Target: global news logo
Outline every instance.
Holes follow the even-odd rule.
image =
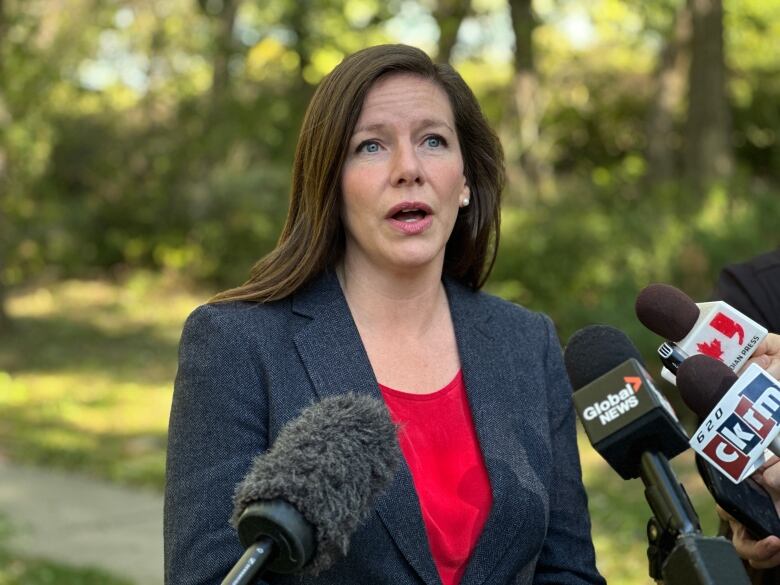
[[[602,426],[608,424],[639,405],[639,400],[636,395],[642,385],[642,381],[640,377],[625,376],[623,379],[625,383],[624,387],[615,393],[609,393],[603,400],[595,402],[584,409],[583,416],[586,421],[590,421],[598,417]]]

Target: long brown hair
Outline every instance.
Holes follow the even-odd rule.
[[[344,253],[345,235],[340,216],[340,188],[342,171],[351,137],[360,114],[365,97],[374,82],[383,75],[396,72],[411,73],[438,83],[449,97],[464,163],[464,172],[471,196],[471,205],[461,209],[445,249],[444,272],[474,289],[480,289],[493,267],[498,245],[500,221],[500,197],[505,178],[503,153],[499,140],[488,124],[473,93],[458,73],[448,64],[435,64],[422,50],[409,46],[397,44],[369,47],[346,57],[318,86],[306,111],[296,150],[293,168],[290,202],[287,218],[276,248],[255,264],[248,279],[242,286],[219,293],[211,301],[241,300],[263,302],[288,297],[326,268],[335,266]]]

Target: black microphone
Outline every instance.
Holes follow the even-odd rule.
[[[401,457],[394,425],[384,404],[373,398],[349,393],[325,399],[303,410],[299,416],[284,426],[270,449],[256,457],[243,481],[235,488],[232,524],[237,528],[239,539],[246,550],[221,585],[249,585],[261,571],[315,575],[327,569],[347,553],[351,536],[360,523],[369,516],[374,502],[391,480]]]
[[[683,362],[678,369],[678,390],[683,401],[700,419],[704,419],[712,410],[739,378],[726,364],[702,354],[692,356]]]
[[[714,500],[727,512],[745,526],[755,539],[762,539],[772,534],[780,536],[780,520],[773,501],[765,489],[751,478],[735,483],[723,475],[719,469],[697,454],[696,459],[697,469]],[[731,388],[738,378],[729,367],[719,361],[704,355],[696,355],[688,359],[680,365],[677,377],[680,394],[686,405],[702,419],[706,419],[721,399]],[[743,433],[751,428],[740,416],[738,421],[746,425],[738,430]],[[723,420],[728,418],[735,413],[724,413]],[[756,417],[748,415],[747,420],[752,420]],[[772,451],[777,453],[776,443]]]
[[[647,526],[649,571],[651,578],[662,581],[667,585],[749,585],[748,579],[731,543],[724,539],[702,536],[698,517],[683,487],[667,461],[689,447],[687,436],[664,397],[656,390],[651,378],[642,365],[641,355],[627,336],[617,329],[603,325],[593,325],[580,330],[571,337],[564,352],[565,365],[575,391],[574,402],[579,417],[593,446],[624,479],[640,476],[645,486],[645,497],[653,513]]]
[[[638,478],[643,453],[652,451],[672,458],[688,448],[688,437],[668,402],[654,386],[652,379],[643,366],[641,355],[627,336],[617,329],[604,325],[591,325],[577,332],[570,338],[564,353],[564,363],[575,391],[574,402],[578,415],[593,446],[623,479]]]
[[[716,418],[723,423],[729,438],[733,442],[743,441],[747,443],[753,442],[748,436],[760,439],[780,427],[780,391],[774,387],[773,379],[764,369],[754,365],[743,373],[743,379],[753,381],[744,392],[740,392],[741,401],[731,403],[731,407]],[[678,387],[680,395],[685,404],[702,420],[707,419],[723,397],[728,393],[740,378],[727,365],[711,357],[699,354],[690,357],[681,364],[678,370]],[[780,436],[777,436],[768,447],[775,455],[780,456]]]
[[[639,294],[635,302],[635,310],[638,318],[647,328],[668,340],[675,342],[681,341],[692,330],[700,315],[700,309],[692,299],[682,291],[671,285],[660,283],[655,283],[647,286]]]
[[[689,296],[675,287],[660,282],[646,286],[639,294],[635,302],[635,312],[639,320],[646,328],[667,340],[658,349],[658,353],[663,365],[675,376],[679,365],[688,357],[688,353],[681,349],[677,343],[686,337],[695,325],[700,315],[700,309]]]

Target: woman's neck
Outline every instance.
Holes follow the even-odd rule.
[[[364,266],[355,266],[346,258],[339,265],[336,272],[348,304],[359,329],[367,328],[388,332],[422,332],[429,328],[447,307],[447,301],[441,278],[441,267],[427,267],[421,270],[395,273]]]

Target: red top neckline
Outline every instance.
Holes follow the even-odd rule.
[[[383,393],[387,393],[397,398],[412,400],[429,400],[438,398],[455,388],[462,382],[462,370],[459,368],[454,377],[443,387],[430,393],[414,393],[395,389],[379,383],[379,387]]]

